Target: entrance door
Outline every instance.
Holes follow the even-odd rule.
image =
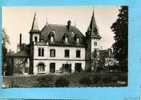
[[[55,73],[55,63],[50,63],[50,73]]]
[[[81,63],[75,63],[75,72],[81,72],[82,70]]]

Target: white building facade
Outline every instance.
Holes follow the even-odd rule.
[[[63,72],[63,71],[68,72],[73,72],[78,71],[78,72],[82,70],[85,70],[85,48],[77,47],[62,47],[54,46],[44,45],[44,46],[42,45],[38,46],[40,45],[35,45],[34,48],[34,71],[33,69],[34,74],[43,73],[48,73],[46,74],[50,73]],[[44,55],[41,55],[39,54],[43,52],[38,49],[42,49],[44,53],[42,54]],[[80,68],[77,68],[78,67]]]

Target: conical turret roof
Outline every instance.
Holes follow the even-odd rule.
[[[39,30],[37,21],[36,14],[35,12],[34,16],[31,29],[30,32],[38,32]]]
[[[89,26],[87,32],[89,32],[91,37],[93,37],[99,39],[102,37],[99,35],[96,23],[94,14],[94,10],[93,12]]]

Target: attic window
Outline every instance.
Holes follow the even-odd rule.
[[[55,42],[54,41],[54,39],[55,31],[51,31],[49,34],[49,38],[51,43]]]
[[[78,38],[76,38],[76,43],[79,43],[80,41],[80,39]]]
[[[65,43],[68,43],[68,37],[65,37]]]
[[[75,37],[75,41],[78,45],[80,42],[80,38],[78,34],[75,34],[74,39]]]
[[[50,42],[54,42],[54,37],[52,35],[50,38]]]

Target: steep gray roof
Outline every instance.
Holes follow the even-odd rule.
[[[85,46],[85,41],[84,43],[85,39],[85,36],[81,33],[79,29],[74,26],[70,26],[69,30],[68,31],[67,25],[63,25],[51,24],[47,24],[49,25],[45,25],[41,31],[41,39],[47,42],[48,41],[49,41],[48,35],[49,37],[50,32],[54,31],[55,33],[54,35],[55,41],[54,45],[64,45],[63,42],[64,44],[63,39],[63,38],[66,34],[68,37],[69,44],[67,45],[74,45],[76,44],[75,39],[76,34],[78,37],[79,35],[80,43],[79,45],[81,46]]]
[[[94,14],[94,10],[93,12],[89,26],[87,32],[91,34],[88,34],[92,37],[93,37],[97,39],[101,39],[101,36],[99,35],[96,23]]]
[[[34,16],[31,29],[30,32],[30,33],[35,32],[39,32],[38,24],[37,21],[36,14],[35,12]]]

